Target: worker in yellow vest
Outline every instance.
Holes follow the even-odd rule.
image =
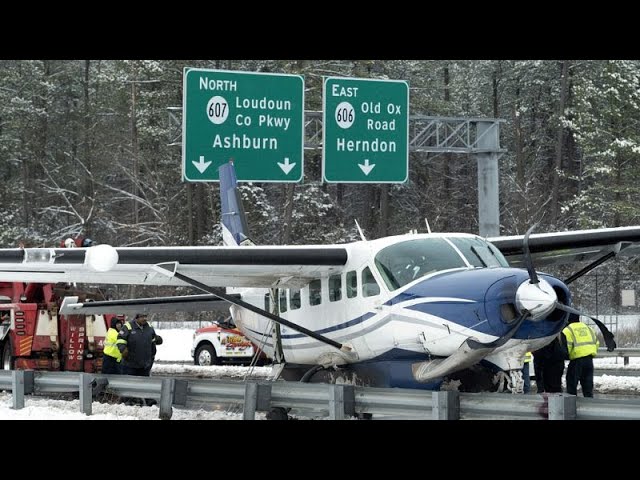
[[[123,320],[115,316],[111,320],[111,328],[108,329],[107,334],[105,338],[103,352],[103,361],[101,373],[106,374],[122,374],[122,354],[117,345],[125,342],[117,337],[123,325]]]
[[[563,330],[562,343],[566,346],[569,360],[570,360],[566,375],[567,393],[577,396],[577,391],[578,381],[580,383],[584,397],[593,397],[593,380],[594,372],[593,359],[596,355],[599,347],[599,341],[593,328],[583,323],[581,323],[577,315],[571,314],[569,324]]]
[[[527,395],[530,391],[530,365],[532,361],[533,357],[532,352],[526,352],[524,360],[524,363],[522,371],[524,383],[523,393]]]

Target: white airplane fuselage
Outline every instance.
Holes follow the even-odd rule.
[[[298,301],[295,290],[288,289],[278,292],[279,314],[282,318],[353,348],[351,355],[286,327],[281,327],[281,343],[286,362],[305,365],[341,365],[380,360],[424,361],[429,358],[451,356],[470,336],[483,344],[494,341],[504,334],[517,311],[516,290],[529,280],[526,270],[510,268],[497,250],[478,236],[465,234],[411,234],[346,244],[348,259],[344,267],[318,279],[301,289]],[[522,368],[524,353],[546,345],[556,334],[565,314],[558,311],[548,318],[538,318],[525,321],[515,336],[484,357],[503,371]],[[231,310],[235,322],[244,333],[270,356],[274,355],[273,324],[268,318],[234,305]],[[264,309],[267,289],[228,289],[241,294],[243,300]],[[545,276],[554,287],[545,282],[546,288],[556,290],[568,301],[569,291],[559,280]],[[472,248],[474,244],[477,250],[484,249],[481,260]],[[387,261],[396,264],[382,266]],[[489,260],[485,254],[495,255]]]

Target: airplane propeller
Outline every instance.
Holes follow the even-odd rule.
[[[601,321],[574,308],[560,302],[556,296],[554,307],[565,312],[580,316],[581,315],[590,319],[596,324],[602,333],[602,336],[609,352],[611,352],[617,347],[613,334]],[[525,261],[531,284],[535,284],[540,282],[536,273],[531,256],[531,252],[529,249],[529,236],[531,233],[538,225],[536,222],[525,234],[523,244]],[[566,319],[562,327],[568,323]]]
[[[613,335],[601,321],[574,308],[563,304],[557,298],[554,291],[555,300],[553,303],[553,308],[549,313],[556,308],[563,311],[580,316],[584,316],[592,320],[599,328],[603,336],[608,351],[613,351],[617,346]],[[529,284],[540,284],[540,281],[534,268],[529,247],[529,237],[531,233],[538,225],[536,222],[534,225],[529,228],[525,235],[523,242],[523,246],[525,261],[530,278]],[[568,323],[566,319],[562,327]],[[523,284],[521,287],[525,286],[527,284]]]

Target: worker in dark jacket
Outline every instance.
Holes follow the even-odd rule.
[[[125,344],[124,340],[118,337],[123,324],[121,319],[115,316],[111,320],[111,328],[108,329],[104,344],[103,353],[103,361],[101,373],[106,374],[122,374],[122,354],[118,346],[119,343]]]
[[[126,321],[117,339],[125,341],[117,345],[123,355],[123,373],[127,375],[142,376],[149,376],[156,352],[156,345],[162,344],[162,338],[156,334],[152,326],[147,323],[147,314],[137,314],[133,321]]]
[[[562,345],[558,335],[554,340],[545,346],[533,352],[534,360],[534,366],[537,389],[537,393],[562,393],[562,378],[564,371],[564,364],[566,356],[566,350]]]

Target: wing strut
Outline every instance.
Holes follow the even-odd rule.
[[[584,275],[604,262],[610,258],[616,255],[616,251],[611,251],[602,257],[596,260],[579,271],[567,278],[564,282],[567,285]]]
[[[334,347],[344,352],[351,352],[351,347],[340,343],[275,315],[265,310],[255,306],[229,295],[217,292],[213,288],[180,273],[176,271],[173,275],[184,282],[206,292],[216,296],[228,302],[257,313],[278,323],[317,340],[321,342]]]

